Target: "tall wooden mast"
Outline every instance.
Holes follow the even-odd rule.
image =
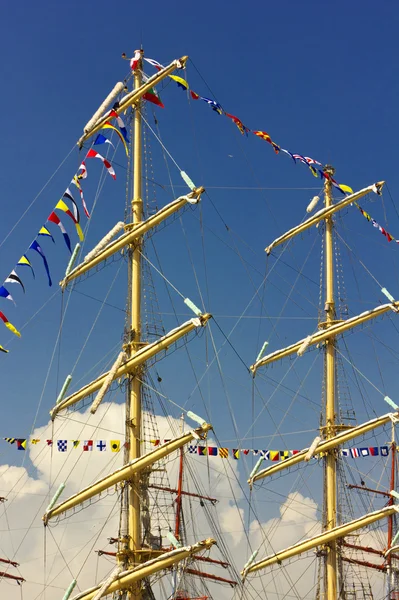
[[[326,416],[324,432],[324,438],[329,439],[334,437],[336,432],[335,423],[335,338],[331,337],[326,340],[325,352],[326,400],[325,412]],[[332,217],[328,216],[325,220],[325,304],[326,322],[320,326],[330,327],[335,320],[334,281],[333,235],[333,224]],[[325,527],[327,531],[335,528],[337,524],[336,514],[337,510],[337,475],[336,452],[334,448],[326,454],[326,522]],[[336,600],[337,596],[337,545],[334,539],[329,545],[326,560],[326,594],[327,600]],[[326,179],[324,188],[325,204],[326,209],[332,205],[332,183]],[[334,175],[334,168],[326,166],[325,171],[332,176]]]
[[[184,56],[173,61],[142,83],[142,63],[143,51],[139,50],[140,58],[134,74],[134,90],[123,97],[113,108],[113,117],[122,114],[131,106],[135,112],[134,123],[134,142],[132,218],[125,226],[125,231],[119,238],[88,254],[76,268],[69,270],[60,284],[63,288],[70,282],[127,246],[129,250],[129,299],[130,318],[127,340],[111,369],[56,404],[51,411],[53,421],[59,412],[98,392],[90,410],[94,414],[112,382],[124,376],[130,376],[126,402],[126,427],[129,444],[124,466],[57,504],[58,500],[64,489],[64,483],[59,487],[42,517],[44,524],[111,488],[118,486],[127,491],[128,498],[124,505],[128,512],[127,527],[123,520],[119,547],[117,554],[118,566],[105,581],[75,596],[73,600],[93,600],[117,592],[127,593],[130,600],[142,600],[141,581],[174,565],[211,548],[216,542],[212,538],[184,547],[180,547],[166,552],[162,549],[143,548],[141,528],[141,506],[140,502],[143,474],[145,479],[153,465],[195,439],[205,439],[212,426],[198,417],[194,419],[199,426],[141,456],[141,375],[146,362],[193,331],[205,326],[212,315],[195,311],[195,317],[176,327],[152,343],[141,340],[141,251],[145,234],[189,203],[197,205],[204,190],[190,185],[191,191],[171,202],[149,218],[143,221],[141,141],[141,100],[149,90],[176,70],[184,68],[188,57]],[[106,124],[111,114],[107,109],[96,121],[93,117],[86,126],[78,144],[79,148]],[[73,581],[65,597],[69,597],[77,581]]]
[[[396,456],[397,448],[395,440],[395,424],[392,423],[391,455],[390,489],[394,490],[395,488]],[[394,572],[392,566],[392,553],[389,553],[386,558],[387,566],[387,599],[391,600],[392,592],[395,591],[395,583]],[[388,518],[388,531],[387,548],[388,550],[392,547],[393,537],[394,517],[393,515]],[[391,507],[394,503],[394,499],[392,496],[387,503]]]
[[[323,171],[327,174],[324,189],[325,206],[301,223],[274,240],[265,250],[268,255],[273,249],[323,221],[325,222],[325,307],[326,320],[318,325],[318,331],[286,347],[272,352],[264,356],[260,355],[250,369],[254,376],[259,368],[294,354],[301,356],[305,353],[308,347],[324,345],[325,351],[325,381],[326,385],[325,422],[322,428],[323,440],[316,438],[311,446],[274,465],[260,470],[254,469],[248,481],[251,487],[256,481],[269,477],[300,463],[307,464],[312,456],[325,456],[325,523],[323,532],[255,562],[256,552],[252,555],[241,572],[243,581],[251,574],[318,547],[326,551],[325,590],[326,600],[337,600],[337,587],[338,563],[337,542],[349,534],[382,519],[392,517],[399,509],[391,503],[384,508],[344,524],[337,525],[337,449],[341,445],[391,421],[396,421],[399,417],[399,412],[388,396],[384,398],[396,411],[354,427],[347,427],[336,423],[335,389],[336,385],[336,337],[391,310],[396,314],[399,307],[399,302],[391,300],[389,304],[377,307],[345,320],[337,320],[335,312],[334,287],[333,227],[332,216],[358,199],[371,192],[381,195],[384,182],[380,181],[347,196],[342,200],[334,204],[332,198],[332,189],[334,169],[330,166],[326,166]],[[376,565],[377,570],[385,570],[385,565]],[[396,493],[392,490],[388,495],[396,497]],[[395,484],[393,475],[390,484]],[[358,548],[367,552],[367,548]]]
[[[141,258],[142,236],[135,243],[130,254],[130,304],[131,312],[130,353],[133,354],[140,350],[141,334]],[[142,102],[140,98],[134,114],[134,154],[133,165],[134,171],[133,180],[132,219],[133,226],[142,222],[143,214],[142,185],[142,123],[141,110]],[[141,453],[141,384],[140,377],[135,377],[130,380],[128,401],[129,405],[128,409],[130,434],[129,461],[139,458]],[[139,472],[132,478],[129,496],[128,526],[129,544],[133,564],[137,564],[141,545],[140,483],[141,477]],[[142,57],[134,72],[135,90],[141,87],[142,81],[141,71],[142,67]],[[138,600],[141,598],[140,588],[140,581],[132,589],[128,597]]]

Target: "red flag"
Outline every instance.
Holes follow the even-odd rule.
[[[100,154],[91,148],[87,153],[86,158],[97,158],[101,160],[109,173],[114,180],[116,180],[116,175],[111,163]]]

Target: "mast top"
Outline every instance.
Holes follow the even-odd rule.
[[[335,174],[335,168],[331,165],[327,165],[329,164],[325,165],[323,170],[327,173],[332,176]]]

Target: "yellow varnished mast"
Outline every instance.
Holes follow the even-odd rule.
[[[334,292],[333,215],[370,192],[380,195],[384,182],[380,181],[349,195],[334,205],[332,197],[332,177],[335,171],[330,165],[323,169],[330,176],[324,183],[324,196],[325,206],[300,224],[277,238],[265,249],[268,255],[275,248],[323,221],[325,225],[325,320],[318,323],[318,331],[286,347],[272,352],[264,356],[259,354],[257,361],[249,368],[255,377],[258,369],[296,353],[301,357],[309,346],[325,347],[325,422],[321,429],[322,440],[318,436],[311,446],[279,463],[259,470],[260,462],[253,470],[248,481],[251,486],[256,482],[301,463],[307,465],[312,455],[325,456],[325,520],[323,532],[255,562],[257,551],[252,555],[241,572],[243,581],[251,574],[319,547],[326,553],[325,588],[325,600],[338,600],[338,564],[337,541],[351,533],[394,514],[399,510],[397,506],[390,506],[341,525],[337,525],[337,450],[340,445],[378,427],[396,419],[399,413],[395,404],[386,396],[386,400],[397,412],[384,415],[355,427],[342,426],[336,419],[336,338],[340,335],[391,310],[396,313],[399,307],[399,302],[393,301],[344,320],[336,319]]]
[[[134,75],[134,90],[124,96],[114,110],[118,116],[130,107],[135,110],[134,125],[134,141],[132,217],[120,238],[90,252],[75,269],[68,269],[64,279],[60,284],[63,288],[70,282],[124,248],[129,247],[129,300],[130,318],[128,339],[112,368],[67,397],[59,399],[51,411],[53,421],[61,411],[98,392],[90,410],[94,414],[112,382],[126,375],[130,377],[126,406],[127,410],[126,425],[129,444],[125,457],[125,465],[57,504],[65,486],[61,484],[43,515],[44,524],[74,508],[115,486],[120,486],[126,493],[124,505],[129,518],[123,524],[117,556],[118,565],[108,578],[98,585],[75,596],[74,600],[96,600],[117,591],[127,593],[130,599],[141,600],[142,594],[141,581],[213,546],[216,542],[211,538],[169,551],[155,550],[142,545],[140,499],[143,474],[147,474],[155,463],[179,449],[194,439],[205,439],[212,426],[195,415],[191,415],[199,426],[145,454],[141,455],[141,376],[146,361],[163,351],[191,332],[205,326],[211,317],[208,313],[195,312],[195,317],[176,327],[154,342],[150,343],[141,339],[141,254],[144,235],[159,224],[188,204],[197,204],[205,188],[190,186],[191,191],[169,203],[147,220],[143,220],[142,179],[142,134],[141,100],[145,93],[177,69],[183,69],[188,57],[184,56],[171,62],[143,83],[142,79],[142,50],[141,57]],[[101,129],[109,117],[109,110],[101,116],[88,122],[78,143],[79,147]],[[73,580],[64,597],[69,598],[77,582]]]
[[[130,351],[132,355],[140,349],[141,332],[141,251],[143,238],[141,236],[135,243],[131,251],[130,266],[130,300],[131,314]],[[132,224],[136,225],[142,222],[143,216],[142,183],[142,122],[141,109],[142,103],[140,99],[134,114],[133,198],[132,203]],[[128,399],[129,429],[129,461],[140,457],[141,431],[141,377],[135,377],[130,380]],[[141,548],[140,482],[141,477],[139,472],[132,479],[129,496],[128,521],[129,548],[131,552],[131,566],[139,562],[139,552]],[[135,91],[140,88],[142,81],[142,61],[143,51],[141,51],[141,57],[134,74]],[[138,600],[141,596],[139,582],[132,589],[128,596]]]
[[[325,412],[326,417],[324,431],[325,440],[335,436],[336,431],[335,420],[335,362],[336,356],[335,337],[326,339],[325,354],[326,399]],[[335,320],[334,279],[333,236],[333,224],[332,217],[328,216],[325,220],[325,309],[326,319],[325,323],[319,324],[319,328],[331,326]],[[326,456],[326,496],[325,500],[326,512],[326,520],[325,529],[328,531],[335,528],[337,524],[337,476],[336,449],[331,449]],[[326,565],[326,594],[327,600],[337,600],[337,549],[336,540],[332,540],[327,548]],[[324,188],[325,204],[326,209],[332,205],[332,183],[326,179]],[[333,177],[334,169],[328,165],[324,170]]]

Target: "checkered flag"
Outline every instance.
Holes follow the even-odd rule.
[[[67,450],[67,440],[57,440],[57,443],[58,451],[62,452],[66,452]]]
[[[83,451],[92,451],[93,449],[93,440],[85,440],[83,446]]]

